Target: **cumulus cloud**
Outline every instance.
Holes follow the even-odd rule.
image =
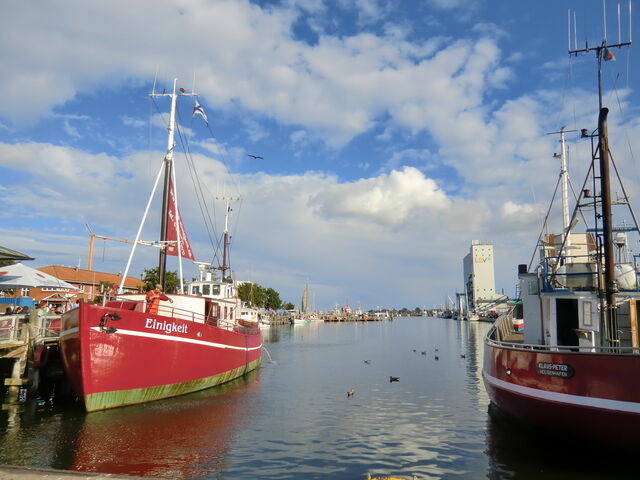
[[[393,171],[387,175],[382,175],[376,178],[362,179],[352,183],[332,185],[319,194],[310,199],[310,204],[316,208],[319,213],[326,217],[341,216],[348,217],[365,218],[377,223],[389,226],[402,224],[408,220],[411,216],[418,215],[425,211],[441,211],[449,205],[450,201],[445,194],[434,181],[426,177],[419,171],[412,167],[406,167],[400,171]]]
[[[112,82],[126,71],[128,81],[154,77],[157,65],[163,78],[182,71],[191,72],[195,64],[198,90],[202,98],[220,107],[238,102],[246,108],[290,125],[301,125],[323,138],[330,146],[339,147],[376,125],[381,115],[389,115],[392,121],[415,131],[429,129],[427,118],[438,112],[436,119],[453,116],[478,106],[487,83],[497,85],[509,76],[506,69],[493,70],[499,54],[493,40],[463,41],[445,44],[443,38],[433,38],[423,42],[410,42],[394,28],[382,35],[363,33],[342,37],[320,34],[316,45],[310,45],[293,37],[290,29],[300,14],[297,8],[261,8],[248,2],[225,0],[213,3],[200,1],[187,5],[177,2],[159,3],[151,13],[142,6],[122,3],[128,15],[113,15],[119,2],[89,6],[84,2],[70,2],[67,6],[73,15],[51,5],[32,6],[30,2],[22,2],[0,21],[4,34],[3,64],[12,64],[12,75],[0,78],[0,88],[9,93],[0,108],[0,115],[19,123],[41,116],[80,93],[102,86],[113,86]],[[382,11],[382,3],[372,0],[351,0],[363,16],[374,17]],[[163,58],[172,58],[176,63],[168,73],[162,62]],[[263,135],[259,129],[251,128],[254,137]],[[93,22],[94,18],[109,18],[108,22]],[[27,100],[17,90],[30,92]],[[295,5],[312,8],[313,2]],[[31,43],[41,45],[40,49],[29,48]],[[157,31],[170,32],[159,37]],[[113,31],[123,32],[114,38]],[[30,42],[19,40],[26,35]]]
[[[199,141],[196,130],[181,129],[199,153],[194,155],[206,193],[214,195],[225,190],[226,165],[245,166],[247,142],[286,143],[295,162],[311,151],[329,159],[295,175],[240,174],[235,177],[244,201],[233,213],[239,225],[234,240],[236,267],[295,291],[310,273],[316,274],[327,302],[344,299],[347,289],[359,285],[367,295],[387,295],[379,284],[383,273],[406,268],[406,283],[393,292],[402,304],[405,292],[457,286],[457,267],[472,238],[491,238],[513,257],[520,254],[513,236],[531,234],[557,177],[556,139],[545,135],[572,121],[569,129],[594,128],[597,101],[592,93],[537,89],[505,95],[504,88],[524,81],[518,71],[533,52],[506,51],[503,44],[514,36],[490,22],[470,20],[480,3],[466,0],[429,0],[418,7],[428,17],[415,23],[394,18],[388,3],[377,0],[336,0],[336,4],[355,19],[347,29],[339,29],[344,18],[326,14],[331,5],[320,0],[287,0],[264,3],[241,0],[168,0],[148,6],[121,0],[94,2],[68,0],[64,6],[28,0],[17,2],[0,17],[0,60],[4,67],[0,82],[4,100],[0,106],[0,133],[16,136],[0,146],[2,216],[9,226],[35,216],[51,235],[51,255],[75,265],[85,234],[59,238],[50,232],[89,220],[113,236],[131,236],[164,152],[133,149],[134,140],[103,132],[96,118],[59,114],[60,109],[106,89],[123,89],[151,82],[159,66],[159,84],[181,76],[190,85],[194,73],[201,102],[223,116],[241,111],[240,133],[229,141],[216,130],[216,139]],[[612,111],[610,121],[613,146],[630,146],[640,137],[640,121]],[[61,119],[72,148],[32,139],[24,125]],[[590,157],[589,143],[569,137],[570,170],[581,176]],[[636,176],[628,191],[637,194],[640,180],[633,155],[620,155],[615,160]],[[465,24],[465,33],[454,36],[434,14],[449,11],[451,23]],[[630,104],[631,89],[619,89],[612,100],[624,113]],[[127,147],[119,153],[99,154],[91,139]],[[179,183],[180,199],[195,205],[195,188],[188,183]],[[206,256],[213,250],[204,235],[193,234],[194,247]],[[148,122],[121,115],[120,122],[141,132]],[[182,209],[188,229],[198,221],[199,208]],[[421,270],[446,271],[436,281],[420,278]],[[17,228],[5,232],[7,238],[18,239],[34,233]],[[356,178],[340,178],[343,163],[354,167]],[[166,130],[166,117],[152,116],[151,126]],[[545,65],[546,72],[557,73],[564,61]],[[363,137],[374,144],[364,155],[359,148]],[[45,253],[44,244],[29,244]],[[286,163],[279,171],[291,171]]]

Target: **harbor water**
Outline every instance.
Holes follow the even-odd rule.
[[[423,479],[538,478],[585,479],[638,478],[638,460],[613,452],[604,453],[569,437],[562,438],[527,428],[491,409],[482,381],[482,342],[490,324],[423,317],[364,323],[320,323],[276,327],[263,331],[266,349],[261,368],[249,376],[217,388],[182,397],[86,415],[79,407],[52,405],[42,400],[0,413],[0,464],[178,479],[364,479],[365,475]]]

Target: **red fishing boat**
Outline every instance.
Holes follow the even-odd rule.
[[[225,220],[224,253],[220,277],[216,279],[215,268],[196,262],[200,268],[200,279],[179,287],[182,293],[161,295],[158,300],[152,301],[144,295],[116,295],[102,304],[84,303],[63,315],[60,342],[62,359],[68,379],[88,412],[157,400],[209,388],[241,376],[257,368],[261,359],[262,339],[259,327],[239,322],[240,311],[243,307],[234,282],[228,272],[228,230]],[[175,80],[173,94],[151,94],[171,97],[171,112],[168,129],[169,135],[167,150],[122,278],[126,278],[155,189],[164,172],[164,187],[158,272],[161,286],[164,282],[167,254],[194,260],[180,217],[173,180],[175,173],[173,158],[174,136],[177,98],[190,93],[177,93]],[[202,107],[196,102],[195,112]]]
[[[582,130],[581,136],[591,142],[592,156],[591,165],[573,214],[569,216],[564,138],[566,131],[561,130],[561,174],[559,180],[563,187],[563,229],[560,235],[539,235],[538,247],[540,263],[533,271],[530,265],[520,265],[518,271],[521,301],[510,314],[499,318],[486,336],[483,373],[484,383],[492,403],[509,414],[531,424],[623,448],[636,445],[640,422],[640,335],[638,327],[640,296],[638,277],[638,256],[631,253],[629,236],[638,234],[638,225],[617,169],[610,154],[607,130],[607,109],[602,107],[601,92],[597,132]],[[569,51],[573,54],[594,51],[597,55],[599,80],[603,60],[612,59],[611,48],[626,46],[629,42],[608,45],[605,41],[599,46]],[[612,202],[611,188],[613,176],[615,171],[622,193]],[[574,233],[575,226],[582,221],[593,224],[583,233]],[[514,319],[524,320],[524,333],[513,329]],[[612,214],[612,204],[619,205],[616,215]]]

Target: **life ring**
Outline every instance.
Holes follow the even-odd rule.
[[[45,367],[48,361],[49,350],[48,346],[44,345],[38,345],[34,352],[34,365],[40,368]]]

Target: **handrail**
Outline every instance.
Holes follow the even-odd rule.
[[[494,326],[487,334],[485,338],[487,345],[495,347],[517,350],[529,350],[550,353],[585,353],[603,355],[617,354],[624,355],[636,355],[640,354],[640,347],[613,347],[589,345],[582,346],[578,345],[566,346],[568,345],[547,345],[525,344],[517,342],[510,342],[496,339],[492,337],[496,331]]]
[[[170,318],[178,318],[182,320],[200,323],[207,323],[207,320],[214,321],[216,327],[245,334],[259,333],[259,328],[255,327],[250,327],[225,319],[213,318],[209,319],[203,314],[189,310],[178,308],[171,305],[159,304],[157,315]],[[136,308],[139,305],[144,307],[145,302],[141,300],[110,300],[103,308],[119,308],[124,309],[126,304],[136,303]],[[142,309],[135,308],[136,311],[145,311]]]
[[[498,337],[501,340],[509,337],[510,334],[515,333],[515,330],[513,326],[513,318],[512,314],[513,310],[512,308],[511,311],[499,317],[494,323],[494,327]]]
[[[17,341],[20,331],[19,324],[20,326],[20,319],[24,315],[7,315],[0,317],[0,343],[9,343]]]

